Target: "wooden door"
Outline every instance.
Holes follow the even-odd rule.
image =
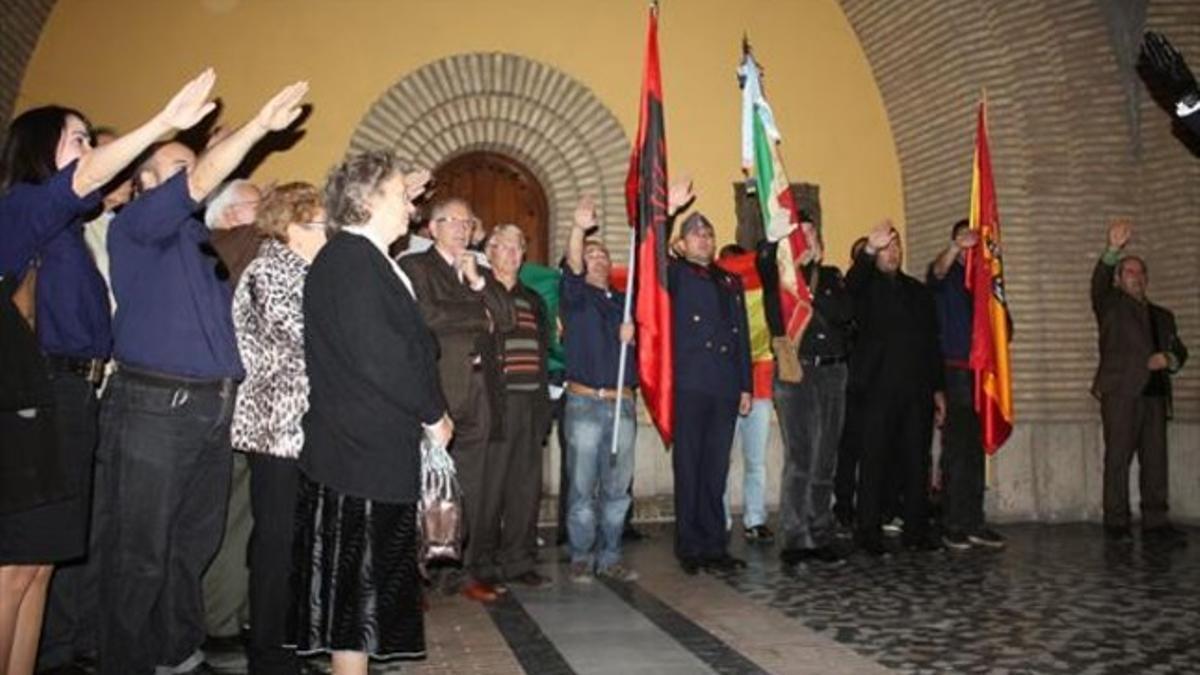
[[[434,170],[436,198],[457,197],[466,199],[489,232],[498,224],[515,224],[521,228],[527,239],[526,259],[547,265],[549,253],[548,203],[543,188],[532,172],[515,160],[499,153],[479,151],[460,155],[451,159]]]

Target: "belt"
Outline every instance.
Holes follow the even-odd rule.
[[[101,383],[104,377],[105,365],[105,360],[99,359],[85,359],[52,355],[46,355],[46,364],[53,370],[79,376],[92,384],[97,385]]]
[[[230,394],[236,389],[237,381],[232,378],[210,379],[191,378],[149,371],[118,364],[117,372],[123,377],[135,382],[152,386],[173,389],[185,389],[197,391],[214,391],[225,395]]]
[[[848,356],[844,355],[830,356],[817,355],[813,356],[801,356],[800,361],[804,364],[819,367],[844,363],[848,361]]]
[[[566,382],[566,389],[569,393],[607,400],[615,400],[619,397],[617,389],[592,388],[576,382]],[[629,387],[623,387],[619,392],[621,398],[633,399],[633,390]]]

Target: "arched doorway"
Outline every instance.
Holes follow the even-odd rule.
[[[547,265],[549,255],[548,202],[541,184],[530,170],[512,158],[499,153],[487,151],[473,151],[452,158],[434,170],[436,198],[458,197],[467,201],[489,231],[497,225],[509,223],[517,225],[524,233],[528,242],[526,260]]]

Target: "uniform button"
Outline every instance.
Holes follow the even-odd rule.
[[[711,341],[706,341],[705,343],[705,347],[708,349],[712,349],[713,345]]]
[[[818,336],[818,339],[822,340],[826,339],[826,335],[823,333],[818,333],[817,338]]]
[[[696,314],[694,314],[692,318],[694,323],[695,322],[699,322],[701,319],[700,315]]]
[[[740,331],[739,330],[737,327],[733,327],[732,330],[733,333],[736,334]]]
[[[728,351],[728,347],[726,345],[722,345],[719,350],[721,353],[725,353]]]

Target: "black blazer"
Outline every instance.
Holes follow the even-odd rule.
[[[855,259],[846,279],[846,285],[853,300],[858,329],[851,355],[848,389],[856,392],[888,396],[911,395],[931,396],[935,391],[944,391],[944,368],[939,341],[939,327],[932,293],[923,283],[900,271],[890,277],[877,270],[875,257],[864,253]]]
[[[413,298],[382,252],[364,237],[343,232],[336,235],[319,253],[306,277],[303,302],[307,375],[310,383],[310,408],[303,420],[305,444],[299,460],[302,468],[311,479],[349,495],[392,503],[414,503],[419,497],[421,423],[435,423],[447,410],[438,380],[436,345]]]

